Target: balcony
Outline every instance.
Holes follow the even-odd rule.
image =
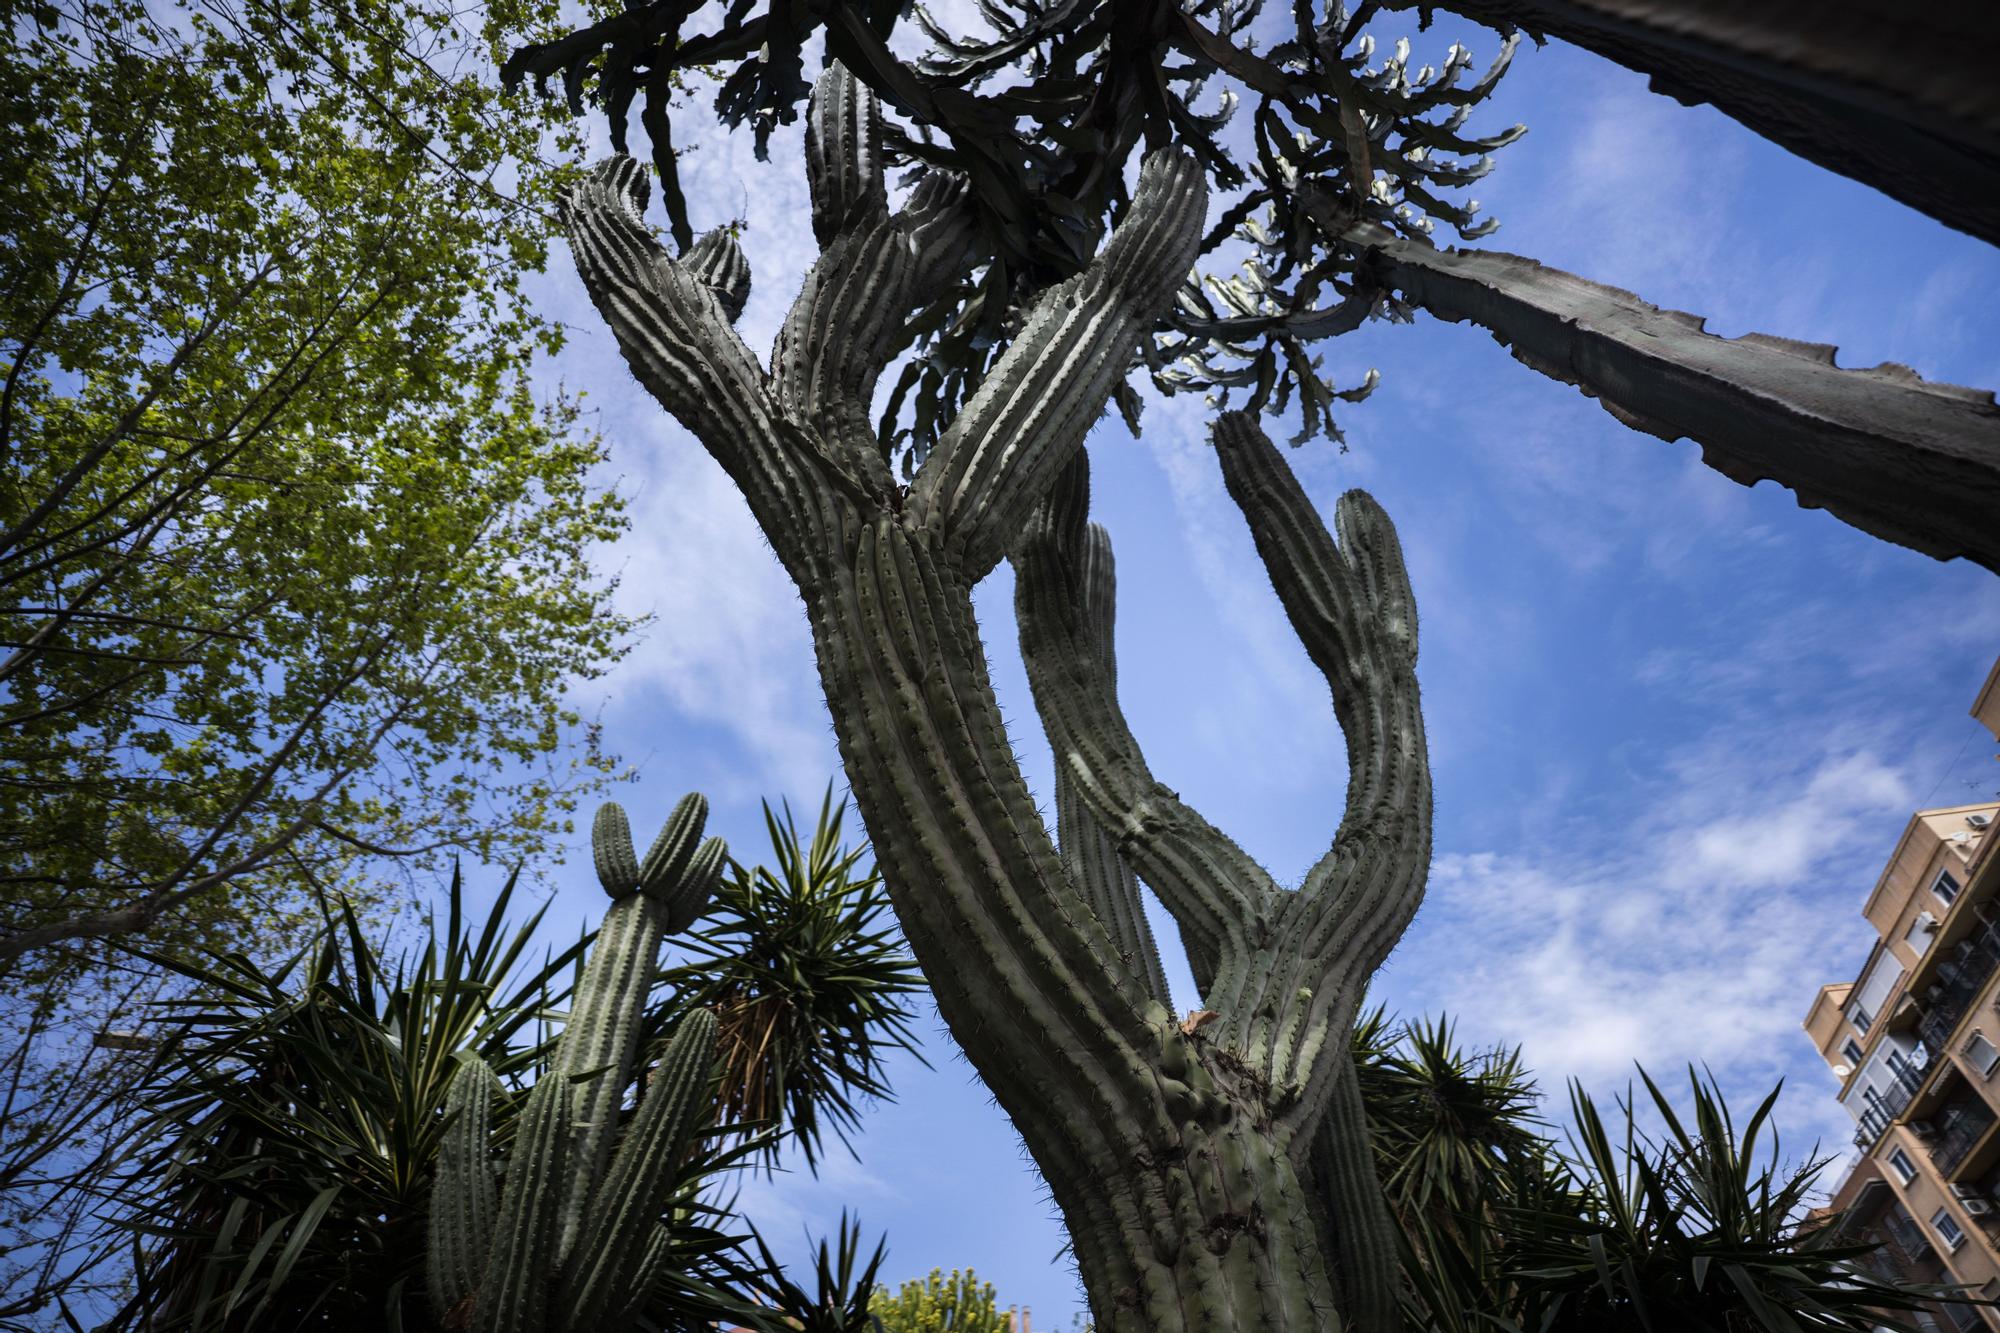
[[[1940,1173],[1949,1179],[1995,1123],[1995,1113],[1981,1100],[1975,1098],[1950,1103],[1931,1120],[1936,1132],[1929,1142],[1929,1152]]]
[[[1953,947],[1950,957],[1939,965],[1937,982],[1927,989],[1922,999],[1924,1015],[1917,1029],[1923,1044],[1932,1051],[1946,1050],[1952,1034],[1996,968],[2000,968],[2000,926],[1988,924]]]
[[[1899,1267],[1901,1280],[1909,1280],[1910,1270],[1935,1256],[1929,1243],[1915,1222],[1902,1214],[1900,1207],[1893,1207],[1878,1220],[1879,1234],[1894,1263]]]

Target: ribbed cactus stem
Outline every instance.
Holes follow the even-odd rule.
[[[566,1267],[563,1298],[570,1327],[585,1330],[601,1327],[606,1317],[618,1310],[643,1266],[654,1223],[667,1205],[677,1166],[694,1130],[713,1114],[714,1096],[711,1084],[717,1027],[714,1014],[700,1009],[683,1020],[658,1065],[601,1186],[586,1201],[583,1228]]]
[[[634,853],[628,818],[621,806],[614,802],[606,802],[598,811],[593,822],[592,847],[594,865],[601,885],[613,899],[620,899],[636,891],[640,883],[640,868]]]
[[[722,839],[699,841],[707,810],[706,799],[694,793],[681,800],[642,864],[635,859],[624,813],[608,804],[596,825],[597,843],[612,842],[613,849],[597,851],[599,865],[633,866],[633,881],[641,891],[615,901],[603,919],[563,1038],[559,1069],[577,1082],[574,1156],[563,1199],[562,1252],[571,1253],[582,1225],[582,1214],[609,1161],[624,1089],[629,1083],[641,1019],[653,984],[660,946],[666,935],[687,926],[705,907],[727,855]]]
[[[637,870],[638,882],[646,891],[657,894],[679,884],[701,840],[708,811],[707,799],[700,792],[690,792],[675,805]]]
[[[488,1064],[477,1055],[467,1054],[453,1078],[446,1102],[448,1122],[440,1147],[439,1167],[431,1201],[427,1271],[433,1308],[441,1318],[460,1307],[475,1294],[485,1271],[498,1203],[498,1188],[491,1156],[492,1107],[500,1083]]]
[[[691,1135],[713,1112],[712,1074],[717,1021],[706,1009],[686,1018],[674,1035],[617,1151],[613,1152],[624,1089],[630,1084],[637,1039],[669,920],[700,913],[728,856],[721,839],[700,840],[707,802],[695,794],[681,801],[643,864],[633,854],[628,820],[616,804],[601,808],[593,825],[593,854],[601,881],[616,899],[607,911],[579,983],[573,1012],[550,1067],[526,1098],[499,1198],[488,1156],[496,1076],[477,1055],[464,1055],[447,1100],[450,1115],[432,1198],[428,1275],[438,1316],[460,1327],[469,1302],[474,1333],[586,1333],[625,1328],[644,1304],[672,1248],[659,1223]]]
[[[689,859],[678,878],[660,888],[655,896],[665,904],[667,929],[670,934],[684,930],[705,911],[727,863],[727,846],[721,838],[710,838],[703,842]]]
[[[550,1299],[557,1273],[563,1185],[569,1167],[572,1105],[569,1082],[553,1071],[537,1082],[523,1109],[499,1207],[491,1252],[479,1289],[473,1327],[481,1333],[544,1333],[549,1329]]]
[[[1120,711],[1090,600],[1082,496],[1072,496],[1059,540],[1032,528],[1139,347],[1182,284],[1205,227],[1206,191],[1200,166],[1171,149],[1151,153],[1114,233],[1083,274],[1043,292],[905,488],[894,485],[867,421],[871,388],[915,312],[966,275],[969,257],[956,185],[934,171],[898,213],[886,212],[874,100],[836,64],[819,81],[808,136],[816,228],[823,245],[764,370],[685,263],[667,257],[640,220],[644,175],[626,160],[603,164],[573,192],[565,215],[579,269],[634,372],[730,474],[804,598],[844,765],[900,919],[949,1026],[1024,1138],[1062,1207],[1101,1333],[1178,1333],[1227,1328],[1334,1329],[1337,1290],[1364,1315],[1370,1308],[1323,1246],[1301,1157],[1336,1101],[1333,1083],[1360,985],[1401,931],[1420,891],[1429,838],[1429,787],[1414,677],[1414,617],[1392,527],[1366,496],[1342,501],[1340,547],[1252,422],[1230,421],[1217,431],[1226,476],[1306,649],[1329,675],[1354,774],[1340,834],[1299,891],[1288,890],[1152,774]],[[1078,810],[1101,832],[1097,899],[1087,912],[1071,887],[1089,868],[1065,870],[1022,775],[986,671],[970,591],[1008,553],[1016,554],[1024,658],[1064,780],[1073,852],[1091,842]],[[1150,967],[1135,975],[1106,957],[1138,934],[1129,875],[1108,873],[1118,856],[1141,874],[1176,920],[1207,986],[1208,1023],[1183,1028],[1160,1008]]]

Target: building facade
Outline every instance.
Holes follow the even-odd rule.
[[[2000,1297],[2000,801],[1920,811],[1911,818],[1862,912],[1878,938],[1854,980],[1821,987],[1803,1025],[1841,1085],[1838,1098],[1853,1118],[1859,1159],[1832,1199],[1844,1237],[1881,1245],[1873,1259],[1882,1275],[1905,1281],[1963,1284],[1983,1298]],[[2000,1310],[1945,1302],[1928,1317],[1941,1330],[2000,1329]],[[1971,711],[2000,742],[2000,661],[1996,661]]]

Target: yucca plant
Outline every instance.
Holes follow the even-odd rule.
[[[1776,1089],[1739,1130],[1718,1088],[1690,1071],[1691,1124],[1643,1070],[1638,1071],[1660,1130],[1643,1130],[1642,1104],[1620,1099],[1615,1132],[1581,1085],[1571,1085],[1571,1126],[1564,1142],[1546,1136],[1533,1110],[1538,1095],[1515,1050],[1468,1053],[1456,1045],[1447,1019],[1395,1028],[1377,1009],[1356,1028],[1357,1066],[1385,1190],[1401,1228],[1407,1324],[1430,1333],[1812,1333],[1910,1327],[1896,1313],[1916,1311],[1944,1289],[1891,1287],[1858,1265],[1871,1247],[1833,1244],[1825,1219],[1808,1219],[1808,1206],[1825,1158],[1786,1165],[1768,1125]]]
[[[638,1114],[627,1103],[666,1103],[647,1091],[674,1080],[662,1066],[704,1063],[700,1105],[672,1116],[675,1144],[638,1192],[611,1191],[649,1204],[627,1210],[644,1242],[638,1268],[652,1274],[647,1311],[633,1316],[668,1325],[768,1320],[741,1293],[768,1294],[768,1276],[741,1250],[745,1228],[723,1209],[711,1188],[726,1171],[771,1145],[735,1124],[726,1141],[708,1131],[719,1110],[705,1063],[672,1051],[675,1033],[714,1019],[687,995],[655,1000],[660,977],[646,940],[685,925],[703,906],[689,893],[666,909],[621,909],[616,901],[596,936],[531,962],[527,945],[540,911],[517,930],[506,924],[515,883],[510,878],[483,923],[468,920],[455,874],[444,921],[420,949],[390,959],[345,904],[329,904],[325,925],[297,956],[269,968],[237,954],[179,968],[194,993],[161,1012],[152,1032],[170,1052],[140,1093],[145,1112],[114,1173],[98,1182],[119,1218],[115,1236],[136,1250],[137,1292],[108,1328],[223,1330],[378,1327],[414,1330],[467,1325],[490,1259],[460,1228],[439,1243],[430,1204],[439,1175],[456,1173],[455,1198],[484,1172],[492,1177],[490,1198],[474,1184],[461,1222],[482,1213],[496,1222],[505,1204],[495,1170],[518,1157],[534,1087],[577,1104],[571,1115],[593,1126],[578,1158],[615,1175],[609,1148],[636,1131]],[[594,842],[600,874],[617,899],[653,902],[641,885],[689,868],[671,846],[640,862],[611,832],[624,832],[622,812],[602,813]],[[727,893],[710,904],[702,929],[769,954],[760,920],[734,917]],[[568,1186],[562,1215],[582,1233],[605,1200]],[[838,848],[805,863],[842,865],[850,881],[875,884]],[[712,839],[695,868],[712,883],[728,858]],[[796,1024],[783,1023],[766,1058],[798,1063],[786,1048]],[[674,825],[699,835],[700,800],[677,809]],[[872,930],[856,953],[864,973],[881,962]],[[834,1046],[856,1040],[824,1005],[818,1012],[839,1026]],[[648,1005],[643,1021],[628,1022],[633,995]],[[801,855],[796,839],[775,849],[781,862]],[[591,1075],[623,1064],[623,1077]]]
[[[476,1052],[500,1078],[515,1079],[547,1057],[538,1028],[566,999],[565,976],[580,944],[528,966],[524,959],[541,911],[512,931],[505,922],[516,884],[510,876],[482,924],[466,920],[462,879],[454,872],[442,934],[434,920],[421,950],[385,959],[348,903],[328,904],[323,930],[294,956],[269,969],[240,954],[219,954],[201,963],[152,958],[193,984],[193,993],[162,1006],[152,1028],[167,1054],[139,1095],[143,1110],[123,1160],[98,1186],[122,1203],[118,1226],[137,1244],[136,1293],[109,1326],[160,1329],[336,1328],[374,1321],[420,1327],[425,1199],[446,1130],[446,1097],[461,1052]]]
[[[1635,1098],[1620,1099],[1615,1134],[1579,1084],[1571,1087],[1573,1128],[1568,1162],[1579,1207],[1550,1208],[1546,1199],[1517,1201],[1502,1207],[1500,1266],[1517,1297],[1512,1327],[1556,1333],[1773,1333],[1915,1327],[1895,1314],[1918,1310],[1943,1289],[1893,1287],[1857,1266],[1872,1246],[1834,1244],[1824,1219],[1806,1218],[1814,1187],[1829,1158],[1784,1163],[1774,1131],[1762,1146],[1779,1088],[1774,1088],[1739,1131],[1715,1083],[1690,1070],[1691,1126],[1643,1069],[1638,1072],[1662,1130],[1644,1132]]]
[[[739,1127],[782,1124],[810,1167],[816,1166],[826,1128],[844,1143],[865,1098],[888,1096],[883,1063],[893,1050],[918,1051],[906,999],[925,990],[922,975],[901,941],[880,876],[862,863],[866,847],[847,850],[841,840],[846,803],[835,804],[829,786],[809,839],[802,838],[789,806],[763,811],[772,850],[772,864],[747,866],[732,860],[708,916],[675,939],[688,961],[665,974],[670,998],[664,1021],[687,1009],[713,1009],[719,1024],[722,1119]]]
[[[761,1289],[770,1304],[773,1328],[791,1333],[882,1333],[881,1325],[871,1312],[879,1269],[886,1255],[886,1242],[879,1240],[867,1262],[861,1262],[861,1226],[842,1212],[834,1246],[822,1237],[816,1251],[813,1289],[807,1290],[786,1274],[760,1236],[756,1239],[765,1265]]]

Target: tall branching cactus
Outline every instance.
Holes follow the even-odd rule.
[[[484,1333],[563,1333],[624,1327],[646,1300],[670,1253],[660,1216],[668,1204],[677,1165],[695,1131],[713,1114],[712,1073],[717,1021],[699,1009],[680,1022],[619,1141],[621,1099],[635,1071],[638,1035],[663,940],[696,920],[713,892],[727,855],[721,839],[702,839],[707,802],[692,793],[679,803],[643,860],[637,858],[624,811],[614,803],[600,808],[593,830],[593,854],[600,882],[614,901],[602,922],[552,1067],[534,1086],[520,1112],[503,1184],[492,1163],[492,1108],[500,1083],[480,1057],[465,1055],[448,1099],[451,1116],[432,1199],[429,1273],[433,1305],[446,1323]]]
[[[1035,299],[990,372],[902,487],[866,419],[871,392],[911,316],[949,292],[980,257],[959,183],[936,171],[893,213],[884,187],[875,101],[836,63],[816,86],[805,144],[820,251],[765,370],[731,326],[749,274],[726,235],[707,236],[675,260],[644,225],[644,173],[629,157],[603,163],[569,198],[567,221],[579,270],[636,375],[729,472],[804,598],[844,764],[898,915],[949,1027],[1030,1148],[1063,1212],[1099,1330],[1388,1329],[1396,1324],[1393,1238],[1372,1167],[1346,1036],[1363,986],[1415,912],[1430,856],[1430,783],[1415,680],[1416,616],[1395,535],[1382,510],[1358,491],[1342,499],[1331,536],[1277,452],[1248,417],[1224,417],[1215,437],[1226,480],[1305,648],[1327,676],[1351,757],[1347,808],[1331,849],[1297,889],[1285,888],[1152,775],[1117,706],[1110,665],[1110,547],[1088,528],[1081,442],[1189,269],[1205,223],[1206,190],[1197,164],[1170,148],[1149,155],[1124,218],[1086,270]],[[970,595],[977,582],[1010,556],[1016,565],[1021,631],[1042,720],[1057,754],[1063,848],[1059,854],[1021,772],[989,682]],[[1203,990],[1203,1009],[1184,1022],[1171,1014],[1133,871],[1173,914]]]

